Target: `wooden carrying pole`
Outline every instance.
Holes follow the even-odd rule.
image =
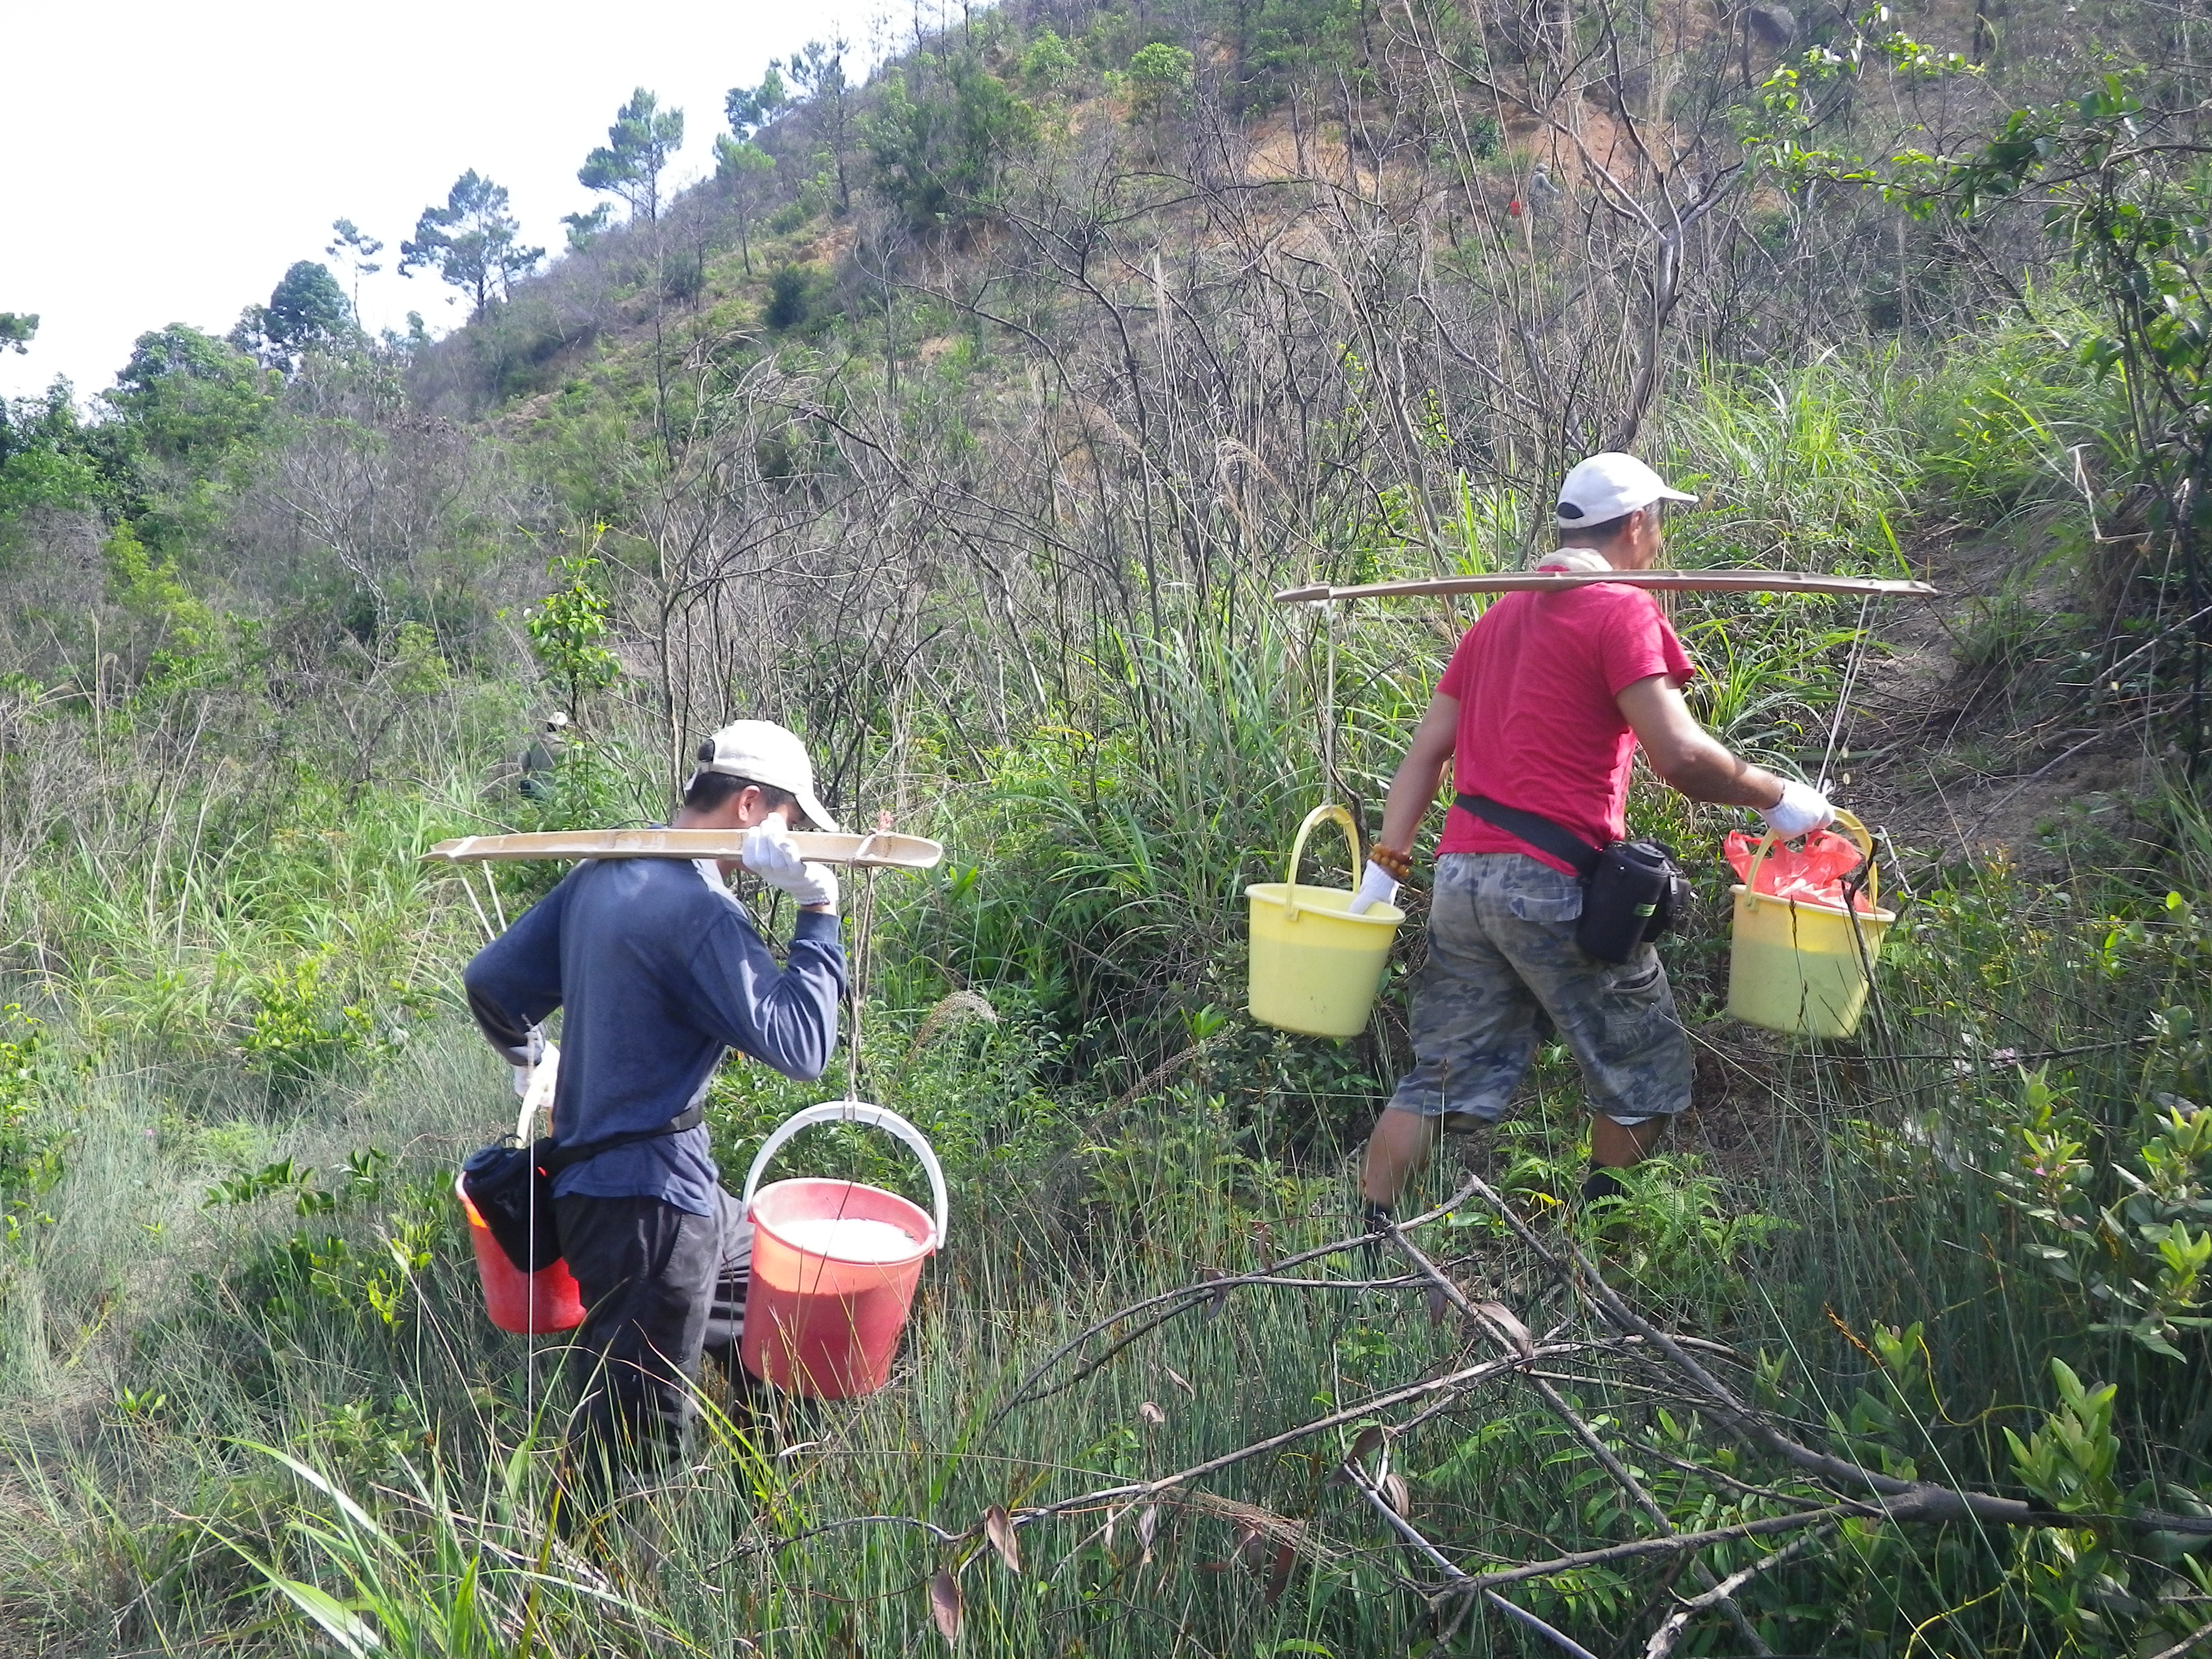
[[[1418,598],[1530,590],[1563,590],[1606,582],[1670,592],[1807,593],[1861,596],[1936,596],[1932,584],[1916,580],[1863,579],[1802,573],[1739,569],[1684,571],[1668,570],[1574,572],[1535,570],[1391,581],[1350,586],[1314,585],[1277,592],[1273,598],[1279,604],[1313,603],[1362,599]]]
[[[631,859],[635,858],[737,860],[740,855],[744,831],[735,830],[631,830],[564,831],[472,836],[439,843],[422,855],[424,859],[455,862]],[[941,861],[945,851],[939,843],[921,837],[880,831],[866,834],[830,834],[800,831],[791,836],[802,858],[808,861],[864,868],[931,869]]]

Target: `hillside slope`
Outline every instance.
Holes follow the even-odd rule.
[[[2177,1656],[2206,1637],[2212,1085],[2197,464],[2209,397],[2195,23],[2159,6],[1946,5],[1908,16],[1692,3],[1644,14],[1308,0],[1090,8],[1068,0],[970,15],[853,87],[818,53],[727,175],[610,230],[446,339],[247,349],[180,328],[149,333],[96,421],[59,404],[10,406],[0,441],[0,1648],[29,1652],[902,1653],[945,1639],[1006,1654],[1553,1652],[1534,1617],[1594,1652]],[[508,1078],[466,1018],[457,970],[556,872],[456,873],[418,856],[446,835],[659,818],[703,732],[750,714],[804,730],[837,814],[941,837],[942,871],[848,887],[857,1087],[920,1125],[945,1161],[953,1213],[889,1388],[866,1402],[741,1408],[711,1368],[696,1458],[593,1515],[556,1514],[552,1347],[490,1331],[451,1191],[456,1160],[513,1122]],[[1881,831],[1881,878],[1899,910],[1853,1036],[1796,1040],[1731,1018],[1726,813],[1638,780],[1631,820],[1678,848],[1698,890],[1665,958],[1698,1055],[1697,1108],[1618,1206],[1580,1205],[1587,1112],[1572,1060],[1547,1043],[1504,1122],[1438,1159],[1402,1249],[1358,1237],[1349,1164],[1406,1058],[1409,926],[1367,1031],[1339,1044],[1248,1019],[1244,884],[1278,878],[1310,807],[1339,798],[1366,824],[1471,604],[1284,609],[1280,586],[1513,566],[1542,546],[1564,465],[1603,444],[1630,445],[1704,497],[1668,526],[1674,562],[1929,575],[1929,605],[1700,597],[1678,605],[1700,717],[1737,750],[1833,788]],[[708,1100],[716,1156],[734,1174],[788,1112],[837,1089],[731,1061]],[[856,1133],[813,1131],[787,1165],[915,1188],[903,1158]]]

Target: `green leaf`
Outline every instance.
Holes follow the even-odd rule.
[[[294,1602],[349,1654],[359,1659],[385,1651],[384,1644],[376,1632],[347,1607],[315,1586],[279,1576],[257,1561],[268,1583]]]
[[[277,1461],[331,1500],[346,1517],[382,1543],[392,1542],[376,1522],[362,1507],[320,1473],[283,1451],[252,1440],[243,1439],[234,1443]]]

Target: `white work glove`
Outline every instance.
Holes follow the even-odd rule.
[[[1835,809],[1825,797],[1810,787],[1797,781],[1785,781],[1782,800],[1772,809],[1759,809],[1771,833],[1779,839],[1790,839],[1826,828],[1834,819]]]
[[[550,1098],[557,1080],[560,1051],[557,1043],[544,1041],[539,1046],[539,1058],[532,1066],[514,1067],[515,1092],[518,1098],[530,1103],[533,1110],[542,1108]]]
[[[501,1050],[509,1057],[514,1078],[514,1091],[519,1100],[526,1097],[533,1070],[544,1056],[550,1045],[541,1026],[532,1025],[527,1029],[523,1043],[516,1047]]]
[[[769,885],[790,895],[801,907],[823,906],[835,912],[838,898],[838,884],[833,872],[825,866],[804,861],[788,830],[781,822],[771,820],[747,830],[740,851],[740,862]]]
[[[1400,884],[1386,869],[1370,860],[1366,863],[1360,886],[1347,908],[1349,915],[1361,915],[1376,904],[1394,904]]]

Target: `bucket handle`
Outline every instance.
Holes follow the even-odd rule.
[[[1871,836],[1859,819],[1846,811],[1835,809],[1833,824],[1842,827],[1862,848],[1867,878],[1863,889],[1871,907],[1879,908],[1878,875]],[[1772,897],[1758,894],[1755,885],[1756,872],[1765,856],[1778,842],[1778,838],[1771,832],[1760,841],[1745,875],[1744,893],[1753,897]],[[1846,909],[1856,915],[1856,907],[1847,903]]]
[[[941,1167],[927,1140],[908,1121],[886,1108],[850,1099],[822,1103],[795,1113],[769,1135],[755,1158],[744,1183],[740,1206],[748,1214],[761,1175],[772,1158],[791,1138],[806,1127],[829,1122],[845,1122],[878,1127],[905,1143],[915,1153],[929,1181],[933,1202],[935,1234],[931,1248],[943,1248],[948,1219],[948,1197]]]
[[[1348,809],[1339,803],[1324,803],[1308,814],[1296,834],[1290,854],[1285,877],[1285,921],[1295,922],[1301,914],[1297,901],[1297,873],[1304,847],[1311,831],[1322,822],[1334,822],[1341,830],[1350,848],[1352,869],[1356,884],[1364,861],[1358,829]]]

